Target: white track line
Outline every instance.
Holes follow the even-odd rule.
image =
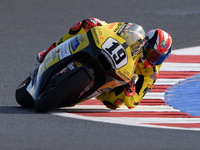
[[[155,84],[156,85],[173,85],[179,83],[181,81],[186,80],[184,79],[162,79],[158,78]]]
[[[91,112],[105,112],[109,111],[110,112],[148,112],[146,111],[150,112],[154,111],[155,112],[180,112],[180,110],[176,109],[174,109],[174,108],[167,105],[149,106],[151,105],[138,105],[136,108],[132,109],[127,109],[127,107],[126,106],[122,106],[121,108],[116,110],[112,110],[107,108],[103,105],[77,105],[73,107],[64,107],[60,109],[60,110],[72,112],[86,112],[84,111]]]
[[[164,101],[164,92],[148,92],[144,97],[144,99],[163,99]]]
[[[183,49],[174,50],[173,49],[172,54],[181,55],[200,55],[200,46],[196,46],[198,47],[183,48]]]
[[[159,123],[199,123],[200,120],[195,118],[190,118],[187,120],[184,118],[148,118],[137,118],[119,117],[121,118],[113,117],[87,117],[73,114],[69,113],[61,112],[51,112],[51,114],[63,117],[65,117],[79,119],[87,120],[92,121],[101,122],[115,124],[123,125],[134,126],[140,127],[157,128],[168,129],[185,130],[189,130],[200,131],[200,128],[188,128],[170,127],[166,126],[150,125],[144,123],[158,123],[158,122],[155,121],[162,120]],[[181,119],[185,119],[185,122],[183,120]]]
[[[161,67],[160,71],[200,71],[200,64],[198,63],[175,63],[165,62],[167,63],[163,63],[163,65]]]

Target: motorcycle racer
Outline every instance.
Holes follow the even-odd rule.
[[[145,95],[147,93],[153,88],[157,79],[160,68],[165,59],[170,56],[172,48],[172,39],[170,35],[166,32],[160,29],[153,29],[146,34],[144,38],[142,47],[143,51],[137,64],[134,73],[135,75],[129,83],[123,86],[117,87],[109,91],[103,93],[96,98],[101,101],[102,101],[105,106],[111,109],[115,109],[120,107],[125,104],[129,109],[133,108],[139,104],[142,99]],[[93,17],[78,22],[73,25],[70,29],[61,39],[54,43],[46,50],[38,54],[37,59],[40,62],[42,62],[45,56],[54,48],[63,42],[70,38],[79,34],[83,34],[89,31],[93,27],[98,26],[102,26],[108,24],[105,22]],[[129,43],[130,34],[126,35],[127,34],[122,34],[120,35]],[[142,45],[138,45],[138,47]]]

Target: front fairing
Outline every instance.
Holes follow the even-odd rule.
[[[38,76],[39,78],[41,74],[49,68],[58,62],[76,53],[77,53],[85,48],[89,45],[89,42],[87,37],[84,33],[83,35],[79,35],[72,38],[66,41],[59,45],[48,53],[48,54],[45,58],[38,71]]]
[[[101,54],[108,60],[112,67],[113,68],[109,70],[109,75],[115,75],[111,77],[116,81],[114,84],[112,80],[112,87],[110,88],[122,85],[127,83],[130,81],[134,74],[135,67],[141,53],[141,49],[136,49],[135,47],[134,51],[132,48],[121,35],[124,34],[124,31],[133,31],[134,29],[134,35],[138,36],[134,38],[132,43],[138,43],[138,48],[140,43],[138,41],[144,37],[144,33],[142,27],[139,26],[135,24],[131,24],[122,22],[115,22],[117,23],[112,23],[104,26],[96,27],[91,29],[91,33],[93,37],[96,46],[100,49],[101,49]]]
[[[30,84],[28,85],[27,90],[32,96],[35,99],[37,99],[46,83],[47,83],[49,78],[55,71],[58,67],[62,65],[62,66],[70,62],[75,56],[75,54],[89,46],[89,41],[86,34],[84,34],[82,35],[76,36],[62,43],[48,53],[45,58],[43,62],[37,66],[37,69],[34,69],[33,73],[32,74],[32,80]]]

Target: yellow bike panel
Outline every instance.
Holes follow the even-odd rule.
[[[70,40],[70,50],[72,54],[76,53],[80,51],[89,45],[89,41],[87,35],[85,34],[81,34],[76,36],[71,39]]]
[[[139,54],[133,59],[132,53],[130,47],[127,47],[123,52],[124,46],[122,45],[126,42],[125,41],[118,33],[120,33],[126,26],[126,24],[124,23],[112,23],[103,26],[92,28],[91,30],[95,43],[97,47],[104,50],[105,51],[110,49],[114,49],[113,50],[112,52],[103,53],[106,55],[107,53],[112,59],[116,59],[114,61],[115,71],[118,76],[126,82],[129,82],[133,76],[133,73],[135,69],[135,66],[132,65],[135,64],[139,57],[139,56],[141,53]],[[124,54],[124,59],[120,62],[116,62],[120,60],[120,56],[122,58],[123,56]],[[116,43],[112,46],[116,48],[115,49],[111,47],[113,43]],[[112,53],[116,53],[117,54],[112,54]]]
[[[38,77],[41,76],[42,73],[50,67],[59,61],[73,54],[78,52],[79,51],[83,49],[89,45],[89,41],[87,35],[85,34],[80,34],[82,35],[78,35],[62,43],[48,53],[44,60],[40,66],[38,72]]]
[[[41,64],[38,71],[38,77],[40,77],[44,71],[45,71],[51,66],[56,63],[60,60],[59,57],[59,55],[60,49],[58,49],[57,47],[55,48],[51,51],[46,56],[44,60]]]

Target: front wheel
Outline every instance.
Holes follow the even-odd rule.
[[[39,112],[45,112],[53,108],[55,108],[64,103],[69,105],[72,104],[74,99],[89,85],[92,80],[90,76],[86,70],[82,69],[81,69],[78,71],[64,80],[64,81],[52,89],[49,90],[45,95],[40,97],[40,98],[35,100],[34,105],[35,110]]]
[[[32,97],[26,89],[26,88],[28,85],[31,79],[30,78],[29,76],[28,78],[21,83],[16,90],[15,95],[17,103],[23,107],[28,108],[33,107],[34,103],[34,101]]]

